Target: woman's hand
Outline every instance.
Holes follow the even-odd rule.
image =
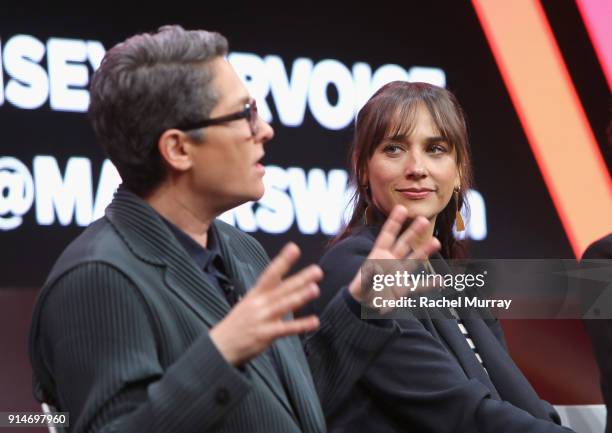
[[[407,259],[418,261],[424,261],[440,248],[440,242],[434,237],[428,234],[429,222],[425,217],[417,217],[405,231],[401,232],[407,217],[407,211],[402,205],[396,205],[393,209],[380,232],[371,251],[366,260],[390,260],[389,265],[399,269],[397,261]],[[372,290],[363,291],[361,268],[355,276],[349,287],[350,294],[358,301],[363,304],[370,304]],[[406,287],[399,290],[395,288],[384,293],[386,297],[390,295],[396,299],[410,292],[410,288]],[[386,273],[390,273],[388,268]],[[374,292],[379,297],[379,293]]]

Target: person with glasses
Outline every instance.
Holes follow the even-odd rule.
[[[398,333],[392,322],[368,323],[353,311],[362,299],[359,276],[332,301],[322,315],[294,318],[291,313],[318,296],[322,269],[313,265],[287,277],[300,252],[291,242],[271,261],[256,240],[216,218],[223,212],[264,195],[263,145],[273,137],[273,129],[258,116],[256,104],[226,59],[228,41],[218,33],[185,30],[178,26],[165,26],[157,33],[136,35],[108,50],[91,83],[89,115],[98,140],[121,175],[122,183],[103,216],[72,242],[57,260],[36,302],[30,333],[30,350],[36,398],[70,414],[70,432],[242,432],[281,433],[326,431],[325,416],[342,399],[379,349]],[[408,248],[414,237],[422,237],[426,224],[417,221],[409,231],[399,234],[407,214],[399,207],[382,230],[376,254],[388,258],[425,258],[440,245],[431,237],[416,250]],[[298,334],[311,333],[303,349]]]

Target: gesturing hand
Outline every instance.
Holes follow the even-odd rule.
[[[401,230],[407,218],[407,211],[402,205],[396,205],[383,225],[372,249],[366,260],[397,260],[410,259],[423,261],[440,248],[440,242],[434,237],[427,233],[429,222],[425,217],[417,217],[402,234]],[[369,294],[362,291],[362,277],[360,268],[349,286],[350,295],[363,304],[369,302]],[[398,297],[404,294],[396,291],[389,291],[393,296]]]
[[[261,353],[277,338],[311,331],[319,327],[319,320],[315,315],[297,319],[283,320],[284,316],[298,309],[319,295],[319,289],[316,282],[320,280],[323,274],[320,268],[315,265],[308,266],[290,277],[282,279],[299,257],[300,251],[296,244],[288,243],[263,271],[255,285],[240,302],[239,301],[226,317],[210,330],[210,336],[220,352],[231,365],[239,366]]]

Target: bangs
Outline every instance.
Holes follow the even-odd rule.
[[[455,133],[443,113],[434,106],[431,102],[424,98],[422,99],[413,98],[396,109],[394,115],[390,117],[387,123],[384,136],[381,140],[390,139],[405,139],[413,133],[416,125],[417,111],[419,107],[425,109],[430,115],[433,121],[435,129],[435,133],[444,138],[452,151],[456,146],[457,138]]]
[[[378,101],[378,106],[372,119],[370,125],[362,125],[366,128],[370,128],[364,135],[368,148],[368,157],[372,157],[375,151],[385,140],[407,138],[414,131],[417,108],[422,101],[411,98],[406,101],[396,97],[386,97]],[[387,114],[392,112],[395,114],[391,116]]]
[[[461,122],[457,116],[455,110],[450,107],[445,109],[440,107],[441,103],[435,104],[434,101],[427,98],[425,98],[422,102],[432,117],[434,124],[438,132],[444,139],[449,146],[451,150],[455,149],[459,144],[465,141],[465,140],[461,131]]]
[[[457,151],[467,146],[467,136],[462,111],[454,101],[452,94],[444,89],[418,83],[392,82],[382,87],[366,104],[360,111],[356,119],[356,146],[364,151],[360,156],[352,161],[358,164],[371,157],[383,141],[390,139],[406,139],[415,131],[418,107],[422,107],[427,110],[431,117],[437,134],[444,139],[451,150]]]
[[[396,108],[393,116],[390,116],[385,129],[385,138],[407,137],[411,135],[415,128],[415,120],[418,106],[423,102],[413,99],[406,103]]]

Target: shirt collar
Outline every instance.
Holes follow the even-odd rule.
[[[173,234],[189,255],[195,262],[199,268],[204,270],[209,271],[214,262],[222,262],[220,249],[218,240],[214,230],[209,229],[207,233],[207,246],[206,248],[202,246],[186,233],[168,220],[162,217],[163,220]]]

